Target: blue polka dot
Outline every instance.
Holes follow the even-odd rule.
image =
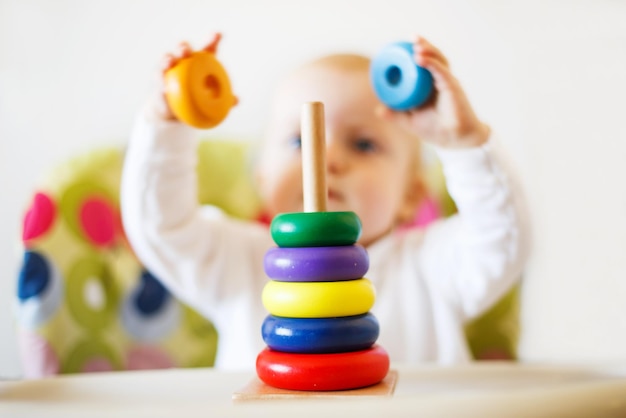
[[[144,271],[141,276],[141,284],[135,296],[134,303],[135,308],[142,314],[145,316],[153,315],[159,311],[167,301],[170,296],[168,291],[163,286],[151,273]]]
[[[148,272],[144,270],[136,287],[123,299],[120,308],[121,321],[125,330],[135,339],[143,342],[156,343],[164,340],[174,331],[181,327],[182,313],[180,304],[158,280]]]
[[[20,300],[24,301],[32,297],[40,295],[46,288],[50,280],[50,270],[45,258],[39,253],[32,251],[25,251],[23,265],[18,278],[17,295]]]

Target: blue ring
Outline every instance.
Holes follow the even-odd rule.
[[[349,352],[367,349],[375,343],[379,335],[379,324],[375,316],[370,313],[360,315],[330,318],[290,318],[268,315],[264,321],[262,327],[262,337],[267,345],[274,350],[291,353],[305,353],[316,354]]]
[[[431,72],[416,64],[413,55],[413,45],[408,42],[397,42],[386,46],[376,55],[372,61],[370,69],[370,76],[376,94],[381,101],[390,108],[397,111],[404,111],[419,107],[425,103],[433,92],[433,80]]]

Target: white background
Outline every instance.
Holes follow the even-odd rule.
[[[125,144],[134,115],[151,91],[160,58],[184,39],[199,48],[216,29],[225,34],[219,55],[229,72],[241,103],[214,134],[253,139],[262,135],[268,97],[276,80],[293,66],[318,54],[337,51],[355,51],[371,54],[390,41],[410,39],[416,32],[427,36],[446,53],[478,112],[498,132],[524,179],[534,221],[534,255],[525,275],[521,351],[523,360],[575,363],[626,362],[626,24],[626,2],[605,0],[587,1],[532,1],[318,0],[314,1],[276,0],[106,0],[0,0],[0,377],[20,376],[11,309],[21,254],[19,244],[22,213],[33,190],[46,171],[70,157],[102,145]]]

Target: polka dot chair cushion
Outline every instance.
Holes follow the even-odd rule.
[[[123,156],[121,149],[98,149],[59,166],[34,193],[29,207],[24,214],[22,239],[24,251],[18,282],[15,308],[21,357],[25,377],[38,377],[62,373],[75,373],[99,371],[212,366],[215,358],[217,333],[212,324],[170,294],[153,274],[145,269],[134,255],[125,237],[120,218],[119,193]],[[199,150],[199,202],[217,205],[234,217],[249,219],[259,216],[260,204],[248,177],[248,148],[242,141],[200,141]],[[468,326],[467,335],[476,358],[514,358],[517,339],[517,295],[515,289],[496,307]],[[418,227],[454,212],[454,204],[446,193],[439,167],[434,163],[428,176],[431,196],[423,205],[412,227]],[[209,182],[212,178],[220,178],[219,186]]]
[[[139,263],[126,241],[120,220],[119,193],[123,155],[119,149],[103,149],[83,156],[64,164],[52,173],[34,194],[24,217],[22,239],[24,246],[23,260],[18,279],[16,305],[17,329],[24,374],[27,378],[54,374],[115,370],[211,366],[215,359],[217,334],[212,324],[172,296],[149,271]]]

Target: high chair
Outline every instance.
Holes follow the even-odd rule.
[[[22,240],[24,253],[18,279],[15,309],[19,348],[24,376],[30,378],[56,374],[100,371],[212,366],[215,359],[218,334],[212,323],[170,294],[151,273],[144,268],[134,255],[125,237],[120,217],[119,192],[124,152],[119,148],[103,148],[79,156],[53,170],[34,192],[24,216]],[[249,146],[247,142],[228,140],[202,140],[198,147],[198,198],[201,203],[215,205],[231,215],[243,219],[256,219],[261,205],[248,176]],[[475,359],[515,359],[518,333],[518,293],[516,287],[488,312],[468,325],[465,330]],[[412,227],[420,227],[441,216],[447,216],[454,212],[454,206],[445,189],[441,172],[437,164],[429,164],[428,177],[430,196],[420,210]]]

